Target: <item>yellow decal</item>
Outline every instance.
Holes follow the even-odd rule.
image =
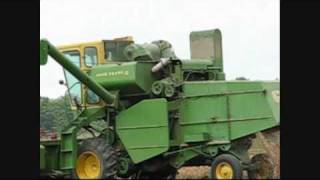
[[[96,73],[96,77],[106,77],[121,76],[128,76],[129,74],[129,72],[127,71],[116,71],[114,72],[108,72],[97,74]]]

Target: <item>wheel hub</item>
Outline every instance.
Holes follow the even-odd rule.
[[[100,161],[98,157],[95,153],[91,152],[88,151],[81,154],[78,158],[76,166],[76,170],[77,174],[80,179],[94,179],[99,178],[101,170],[101,168]]]
[[[233,170],[230,164],[224,162],[219,164],[218,165],[216,169],[216,175],[218,179],[232,179],[233,175]]]

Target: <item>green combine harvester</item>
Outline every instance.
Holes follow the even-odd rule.
[[[186,60],[177,58],[170,43],[162,40],[144,44],[135,44],[132,37],[128,37],[64,46],[57,48],[45,39],[40,41],[40,65],[45,65],[49,56],[63,67],[66,81],[61,83],[67,86],[70,104],[75,113],[74,119],[65,127],[56,140],[40,140],[40,168],[41,176],[61,178],[94,179],[136,178],[140,179],[159,178],[167,179],[174,178],[178,169],[184,166],[194,166],[207,165],[212,166],[208,176],[214,179],[240,179],[243,175],[243,171],[247,171],[250,178],[272,178],[273,174],[272,162],[266,156],[259,154],[250,159],[248,152],[256,133],[273,132],[279,131],[280,121],[280,92],[279,81],[250,81],[244,80],[226,81],[223,67],[222,40],[220,29],[206,31],[192,32],[190,35],[191,59]],[[86,131],[92,135],[85,138],[79,138],[79,131]]]

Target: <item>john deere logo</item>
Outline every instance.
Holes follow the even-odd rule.
[[[129,74],[129,72],[127,71],[116,71],[114,72],[108,72],[97,74],[96,73],[96,77],[103,77],[118,76],[128,76]]]
[[[280,91],[278,90],[274,90],[276,91],[272,91],[272,96],[273,98],[276,103],[280,103]]]

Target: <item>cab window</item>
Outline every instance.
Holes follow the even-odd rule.
[[[68,89],[71,100],[72,100],[72,104],[75,105],[74,99],[75,100],[80,104],[82,103],[81,94],[81,83],[70,73],[66,70],[64,70],[65,75]],[[69,52],[64,52],[64,55],[71,60],[71,62],[75,65],[80,68],[80,52],[76,51],[67,51]]]
[[[86,66],[91,67],[96,66],[98,63],[98,58],[97,49],[94,47],[88,47],[84,49],[85,53],[85,62]],[[90,90],[88,90],[87,93],[87,102],[90,104],[95,104],[99,103],[100,99],[99,98],[95,93]]]
[[[87,47],[89,48],[85,48],[85,60],[86,66],[91,67],[95,66],[96,64],[97,66],[98,58],[97,49],[94,47]]]

